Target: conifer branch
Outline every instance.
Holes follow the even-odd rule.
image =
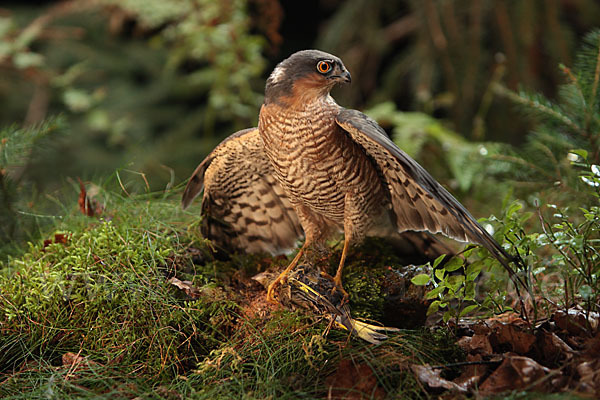
[[[590,126],[590,121],[592,116],[594,112],[594,108],[596,104],[596,100],[598,85],[600,78],[600,35],[598,35],[598,44],[597,53],[596,64],[592,89],[591,96],[589,103],[588,112],[586,113],[585,126],[585,130],[589,132]]]
[[[518,104],[523,105],[531,109],[538,111],[539,115],[544,115],[550,118],[558,121],[565,125],[577,133],[585,137],[589,136],[588,133],[583,130],[572,120],[564,114],[553,109],[551,105],[542,104],[539,100],[533,98],[527,97],[523,94],[518,94],[513,92],[500,84],[495,84],[494,89],[495,93],[503,96]]]

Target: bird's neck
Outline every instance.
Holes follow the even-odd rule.
[[[309,108],[316,104],[327,104],[335,101],[331,98],[330,93],[333,86],[323,86],[323,84],[308,78],[302,78],[290,85],[277,84],[273,85],[267,85],[265,93],[264,105],[275,104],[285,108],[299,110]]]
[[[294,96],[281,98],[274,104],[278,109],[279,112],[287,115],[309,113],[319,110],[336,108],[340,107],[328,93],[312,93],[308,91],[298,93]]]

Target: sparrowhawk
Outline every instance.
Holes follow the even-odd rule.
[[[378,124],[361,112],[340,107],[329,94],[336,84],[351,82],[351,75],[338,57],[318,50],[306,50],[295,53],[277,65],[267,80],[264,103],[261,108],[258,127],[236,133],[219,145],[199,166],[190,179],[183,196],[184,208],[204,189],[203,212],[220,222],[208,223],[207,234],[222,235],[229,229],[232,243],[239,247],[276,252],[291,246],[303,231],[305,242],[294,259],[267,292],[271,300],[274,286],[295,267],[307,248],[315,243],[321,243],[338,230],[344,232],[344,246],[334,282],[337,288],[342,291],[342,271],[349,246],[369,236],[397,236],[399,232],[416,231],[439,233],[456,240],[481,244],[515,277],[509,263],[513,259],[451,194],[414,160],[394,144]]]

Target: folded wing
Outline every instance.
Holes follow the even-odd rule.
[[[279,184],[274,178],[270,164],[264,152],[261,139],[256,128],[250,128],[233,134],[218,145],[202,162],[193,173],[183,194],[182,204],[185,209],[203,190],[202,211],[204,218],[201,227],[203,235],[225,250],[250,253],[267,252],[273,254],[286,253],[294,248],[297,240],[304,235],[297,216]]]

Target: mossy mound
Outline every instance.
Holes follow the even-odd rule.
[[[378,347],[351,338],[342,331],[328,330],[328,319],[298,311],[290,311],[265,303],[265,290],[248,277],[268,267],[282,267],[289,261],[285,257],[235,256],[226,262],[211,259],[205,243],[190,230],[189,217],[181,214],[176,200],[145,199],[117,199],[108,204],[114,211],[100,219],[73,215],[65,219],[46,243],[31,244],[23,256],[8,260],[0,270],[0,397],[20,399],[38,397],[61,398],[233,398],[304,398],[327,397],[328,390],[393,395],[408,393],[412,396],[424,395],[409,369],[410,363],[439,363],[456,361],[462,356],[449,338],[426,331],[402,331]],[[357,296],[352,303],[367,316],[377,316],[386,292],[381,277],[392,272],[395,261],[383,250],[364,262],[360,253],[352,253],[346,276],[349,290]],[[199,290],[191,296],[171,283],[171,277],[189,281]],[[350,373],[364,377],[348,383],[341,378]],[[329,261],[336,264],[338,254],[334,252]]]

